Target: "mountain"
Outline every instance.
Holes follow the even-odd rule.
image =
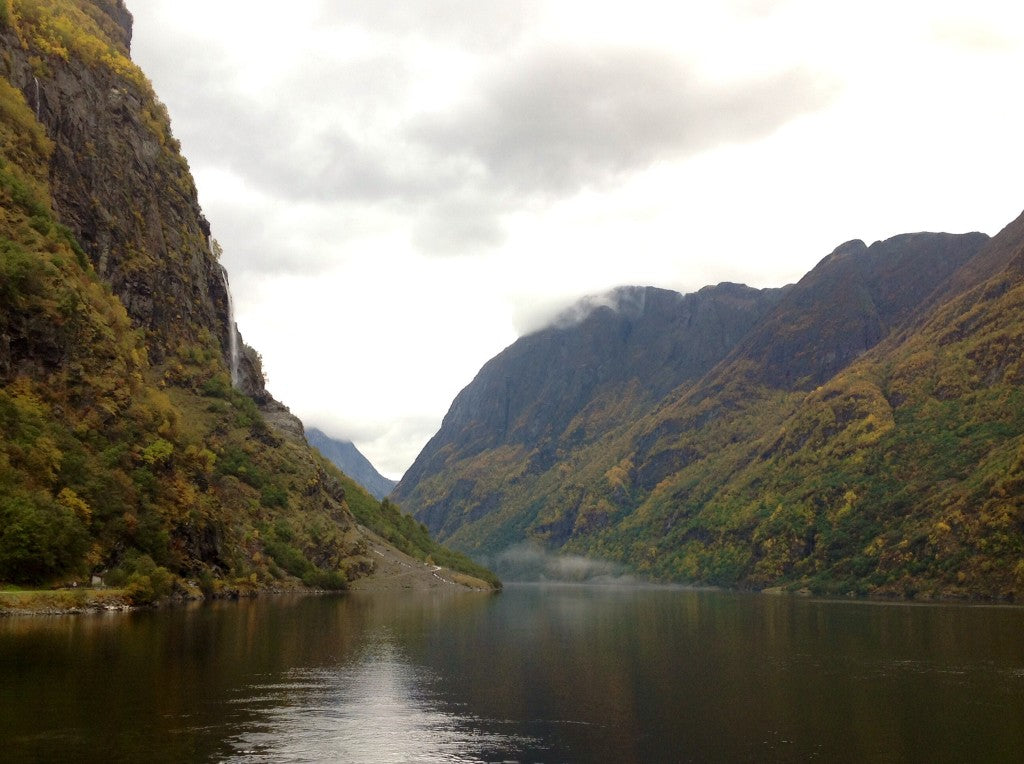
[[[993,240],[981,234],[909,234],[867,246],[859,240],[842,245],[775,301],[714,364],[572,448],[559,448],[544,469],[530,470],[533,444],[507,442],[463,455],[470,445],[488,442],[475,423],[493,421],[493,399],[480,396],[490,368],[501,367],[510,387],[542,370],[541,353],[511,365],[511,348],[490,362],[456,400],[440,431],[396,490],[396,496],[446,542],[500,562],[501,551],[524,540],[555,550],[616,562],[653,578],[759,588],[779,585],[821,591],[911,595],[1013,597],[1024,576],[1016,569],[1022,542],[1019,508],[1024,485],[1017,480],[1024,423],[1019,377],[1019,299],[1024,227],[1018,219]],[[543,432],[544,422],[522,421],[520,431]],[[641,365],[631,372],[641,381],[649,372]],[[455,411],[483,403],[486,411]],[[543,370],[557,379],[565,369]]]
[[[433,531],[449,538],[481,519],[490,527],[497,520],[493,511],[514,493],[528,495],[534,486],[558,479],[551,471],[606,434],[631,423],[681,383],[701,377],[732,349],[784,294],[786,290],[758,290],[726,283],[688,295],[655,288],[622,288],[602,297],[587,299],[561,317],[553,326],[522,338],[486,364],[453,403],[440,428],[408,470],[393,495],[397,501],[416,510],[416,515]],[[517,529],[502,529],[497,545],[519,540]],[[484,551],[494,551],[495,544],[487,544]]]
[[[172,592],[238,590],[304,583],[334,589],[374,569],[367,526],[406,551],[494,579],[467,560],[437,546],[419,524],[373,499],[306,444],[301,423],[265,391],[257,353],[244,345],[233,322],[228,281],[166,112],[145,76],[129,59],[132,18],[121,0],[0,0],[0,582],[46,584],[101,575],[143,601]]]
[[[318,449],[320,453],[343,472],[348,475],[377,499],[383,499],[389,495],[398,483],[381,475],[372,464],[355,446],[352,442],[332,439],[317,428],[306,428],[306,437],[310,445]]]
[[[1018,220],[951,275],[964,286],[953,298],[925,299],[925,312],[910,316],[870,350],[817,387],[788,392],[763,385],[764,370],[739,355],[696,388],[639,425],[630,444],[630,475],[641,475],[650,464],[671,464],[645,484],[632,483],[631,508],[619,524],[566,545],[622,560],[638,560],[637,566],[658,576],[755,587],[785,584],[830,593],[870,593],[907,596],[1020,597],[1021,500],[1020,455],[1024,425],[1019,370],[1021,271],[1016,270],[1023,244]],[[975,260],[989,261],[997,251],[1016,251],[1005,267],[987,279]],[[939,284],[939,295],[949,295],[948,284]],[[738,376],[743,387],[729,391]]]

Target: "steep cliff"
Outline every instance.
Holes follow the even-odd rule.
[[[229,287],[184,158],[148,81],[128,58],[132,19],[121,0],[0,0],[0,477],[0,581],[43,582],[101,574],[113,583],[128,582],[140,600],[200,581],[206,589],[268,586],[299,579],[311,585],[338,587],[372,569],[373,562],[355,516],[421,558],[439,551],[418,525],[376,502],[307,446],[300,423],[266,393],[256,353],[242,344],[231,317]]]
[[[523,529],[533,523],[544,502],[562,502],[560,471],[609,434],[635,421],[678,385],[699,378],[721,360],[779,300],[786,290],[757,290],[734,284],[722,284],[688,295],[655,288],[626,288],[580,303],[549,328],[522,338],[490,361],[455,400],[440,429],[403,477],[394,495],[434,532],[464,540],[470,532],[487,536],[486,550],[521,539]]]

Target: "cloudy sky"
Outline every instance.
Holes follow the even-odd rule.
[[[168,107],[231,278],[240,330],[263,355],[271,391],[307,423],[354,441],[385,474],[398,478],[437,428],[452,399],[486,360],[577,298],[623,284],[647,284],[687,291],[726,280],[773,287],[796,280],[839,243],[921,230],[995,232],[1024,209],[1024,101],[1018,97],[1024,62],[1024,11],[1007,0],[859,0],[719,0],[715,3],[571,0],[247,0],[127,0],[136,20],[133,54]]]

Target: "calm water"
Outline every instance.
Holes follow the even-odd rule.
[[[499,596],[468,594],[375,594],[234,603],[150,613],[0,619],[0,761],[454,762],[891,761],[1020,761],[1024,753],[1024,609],[831,603],[788,598],[677,590],[512,586]]]

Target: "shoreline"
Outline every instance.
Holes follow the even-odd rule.
[[[12,616],[97,614],[107,612],[125,612],[145,607],[131,602],[126,590],[118,589],[76,588],[63,588],[59,589],[23,589],[12,591],[0,591],[0,618]]]
[[[402,591],[403,587],[353,587],[342,590],[313,589],[302,587],[277,587],[202,596],[173,595],[149,604],[135,604],[122,590],[80,589],[26,590],[15,592],[0,592],[0,620],[7,618],[57,616],[83,616],[163,610],[236,601],[281,597],[310,597]],[[474,592],[484,594],[499,591],[452,584],[451,591]],[[430,589],[407,587],[405,591],[434,591]],[[28,601],[23,604],[14,601],[23,598]]]
[[[84,587],[73,587],[50,589],[0,589],[0,617],[90,615],[118,612],[130,612],[179,607],[197,604],[278,596],[320,596],[333,594],[444,590],[487,593],[499,591],[480,579],[414,558],[392,547],[371,531],[366,533],[376,563],[372,572],[350,582],[346,589],[328,590],[283,582],[263,587],[226,584],[218,591],[204,595],[197,587],[188,585],[182,590],[151,603],[135,603],[127,589]]]
[[[8,617],[94,615],[166,609],[249,599],[285,596],[315,596],[409,592],[430,592],[455,591],[495,594],[501,591],[463,574],[419,561],[394,550],[394,556],[385,567],[352,582],[347,590],[329,590],[295,586],[278,586],[224,590],[211,595],[178,593],[149,604],[134,604],[125,590],[105,588],[27,589],[8,591],[0,590],[0,619]],[[1024,603],[995,598],[934,597],[913,599],[879,595],[835,596],[813,594],[806,590],[787,591],[779,587],[757,590],[730,589],[722,587],[650,582],[619,584],[555,581],[508,581],[503,584],[509,588],[526,587],[560,587],[625,591],[632,589],[719,593],[855,605],[926,607],[960,606],[1014,609],[1024,607]]]

